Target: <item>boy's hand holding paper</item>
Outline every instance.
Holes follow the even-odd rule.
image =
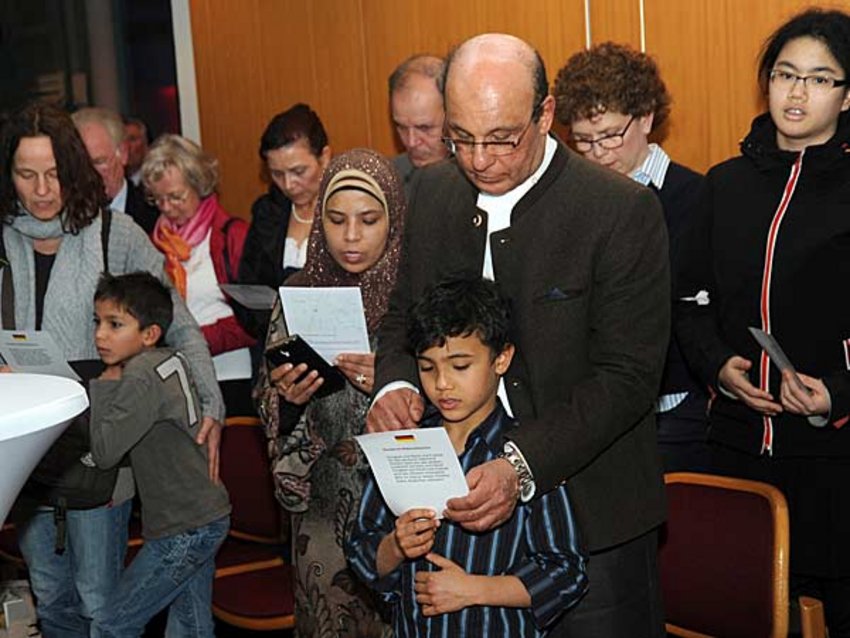
[[[414,560],[428,554],[434,543],[436,532],[440,525],[440,521],[437,516],[435,511],[427,508],[416,508],[407,511],[396,520],[394,536],[394,540],[399,551],[402,559]]]

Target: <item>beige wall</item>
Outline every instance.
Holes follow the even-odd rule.
[[[664,146],[675,159],[701,171],[734,153],[753,116],[761,109],[755,78],[755,64],[762,41],[787,17],[813,3],[807,0],[456,0],[191,0],[191,17],[203,147],[220,158],[222,203],[233,213],[248,218],[252,200],[263,191],[257,147],[262,130],[273,115],[301,100],[310,104],[322,117],[335,151],[366,145],[390,155],[397,152],[387,105],[386,79],[397,63],[413,53],[441,53],[473,34],[491,31],[511,32],[536,46],[545,60],[550,80],[571,54],[584,46],[588,30],[593,43],[614,40],[640,47],[643,33],[647,52],[656,57],[674,101]],[[828,4],[850,11],[850,0]]]

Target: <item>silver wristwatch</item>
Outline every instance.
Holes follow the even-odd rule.
[[[516,472],[518,480],[519,492],[518,497],[521,502],[526,503],[532,499],[536,491],[536,487],[531,469],[517,446],[511,441],[506,441],[503,450],[499,457],[508,461]]]

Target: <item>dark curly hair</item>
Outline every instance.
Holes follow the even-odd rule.
[[[606,42],[575,54],[558,73],[555,82],[556,116],[561,123],[567,126],[578,120],[587,119],[609,111],[617,112],[636,117],[654,114],[653,127],[658,128],[669,115],[671,98],[662,80],[657,66],[652,58],[627,46],[610,42]]]
[[[813,8],[796,15],[777,29],[766,41],[761,52],[758,69],[758,78],[761,89],[767,94],[769,75],[781,51],[790,41],[803,37],[811,37],[823,43],[842,68],[845,80],[850,73],[850,15],[842,11]]]
[[[498,356],[510,342],[510,308],[508,303],[500,294],[494,282],[482,278],[456,274],[426,289],[418,301],[409,309],[407,321],[407,341],[410,352],[416,357],[432,347],[443,347],[448,337],[463,337],[476,334],[491,351],[493,357]]]
[[[57,107],[44,103],[32,102],[11,113],[5,122],[0,137],[0,165],[2,169],[0,176],[0,223],[8,223],[18,212],[17,208],[18,196],[12,177],[14,158],[22,138],[46,136],[50,139],[57,168],[63,205],[62,222],[64,231],[75,234],[91,223],[109,202],[102,179],[92,165],[84,145],[69,115]]]

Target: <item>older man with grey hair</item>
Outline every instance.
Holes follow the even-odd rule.
[[[379,332],[375,388],[380,388],[367,418],[370,431],[415,427],[424,410],[417,386],[417,364],[405,347],[405,313],[427,286],[459,272],[492,278],[511,305],[516,356],[502,380],[500,397],[520,425],[500,445],[503,457],[472,469],[468,475],[469,495],[449,501],[446,515],[454,522],[474,531],[496,528],[512,513],[518,499],[528,502],[565,481],[588,552],[589,592],[548,635],[572,637],[655,638],[664,635],[656,558],[657,529],[664,519],[665,501],[653,410],[670,333],[669,273],[666,230],[659,202],[650,190],[579,157],[550,134],[555,108],[541,57],[530,45],[510,35],[486,34],[465,41],[448,58],[444,86],[447,134],[456,158],[418,171],[411,185],[403,254],[397,283]]]
[[[128,151],[125,139],[125,128],[122,120],[118,114],[106,108],[87,107],[72,113],[72,119],[83,141],[93,165],[102,178],[107,196],[110,200],[110,207],[113,211],[128,214],[150,235],[159,215],[158,209],[146,203],[142,189],[125,179],[125,168],[128,158]]]
[[[442,140],[444,119],[443,98],[440,85],[445,65],[443,58],[427,55],[415,55],[402,62],[389,77],[389,89],[392,118],[399,138],[406,152],[394,158],[393,163],[403,180],[406,189],[415,170],[440,161],[448,156],[448,150]]]

